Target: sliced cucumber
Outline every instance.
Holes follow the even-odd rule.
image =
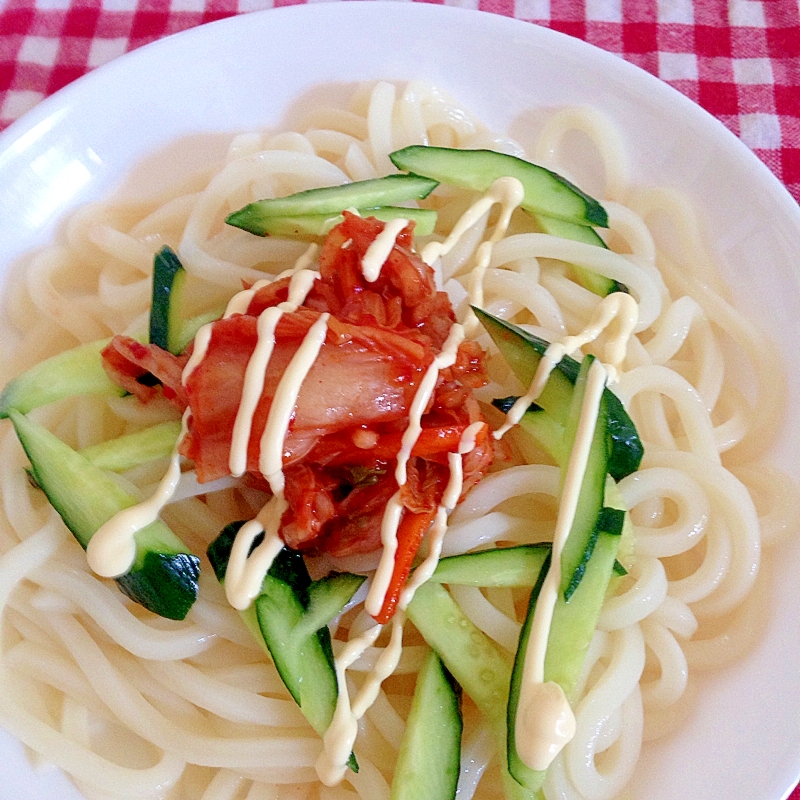
[[[591,227],[568,222],[543,215],[536,215],[536,221],[543,232],[561,238],[593,245],[607,249],[605,242]],[[575,264],[570,264],[570,268],[576,281],[585,288],[597,295],[603,297],[616,292],[628,292],[627,287],[617,281]]]
[[[226,223],[263,236],[267,233],[265,220],[270,217],[285,217],[310,214],[325,215],[339,214],[349,208],[359,208],[370,209],[427,197],[438,184],[436,181],[414,175],[391,175],[386,177],[355,182],[338,186],[308,190],[284,197],[257,201],[229,215],[226,219]]]
[[[493,731],[504,754],[506,739],[506,711],[511,673],[511,667],[494,643],[468,619],[442,584],[427,582],[418,589],[407,609],[408,616],[430,647],[434,650],[466,694],[471,698]],[[533,794],[519,785],[509,774],[504,756],[502,767],[506,800],[533,800]]]
[[[240,613],[259,641],[265,645],[285,686],[314,730],[320,735],[324,734],[333,718],[338,695],[338,688],[328,623],[339,614],[365,580],[364,576],[341,573],[332,574],[316,582],[311,581],[301,553],[284,547],[274,561],[251,608]],[[209,546],[208,555],[218,580],[223,583],[235,537],[243,522],[237,522],[227,526]],[[359,767],[352,754],[349,765],[356,773]]]
[[[572,695],[580,677],[587,651],[595,630],[611,577],[615,572],[623,517],[627,518],[624,509],[615,508],[619,495],[607,490],[605,501],[611,505],[604,508],[596,523],[596,537],[583,577],[567,602],[561,592],[555,605],[545,659],[544,680],[557,682],[568,697]],[[537,599],[550,561],[540,572],[540,579],[532,591],[525,622],[522,629],[510,685],[507,728],[508,734],[508,759],[510,772],[520,784],[532,790],[540,788],[546,772],[532,770],[523,763],[517,753],[515,741],[516,711],[519,699],[524,661]],[[616,490],[615,484],[609,479],[605,488]]]
[[[564,445],[564,425],[556,420],[537,404],[533,402],[519,421],[519,427],[534,440],[537,445],[560,465],[564,463],[568,454]],[[518,398],[513,396],[502,398],[497,398],[492,401],[492,405],[505,414],[509,412]]]
[[[559,591],[568,602],[582,578],[597,538],[597,523],[602,511],[609,454],[606,434],[608,413],[605,397],[601,395],[597,417],[573,523],[562,552],[561,563],[562,580]],[[576,439],[584,402],[586,383],[594,356],[586,356],[582,364],[575,384],[569,418],[565,427],[565,450],[572,452]],[[567,463],[561,466],[562,483],[566,478]]]
[[[391,789],[390,800],[455,800],[460,770],[460,751],[462,727],[458,688],[435,652],[430,651],[418,675],[413,699],[398,757]]]
[[[93,394],[124,395],[124,390],[113,383],[104,370],[100,353],[109,344],[110,338],[86,344],[64,351],[37,364],[11,381],[0,394],[0,418],[7,418],[11,408],[24,414],[33,409],[70,396]]]
[[[526,587],[533,586],[544,562],[551,550],[550,543],[541,543],[494,549],[452,556],[441,559],[429,581],[435,583],[481,587]]]
[[[81,450],[80,454],[98,468],[109,471],[122,472],[149,461],[170,456],[181,431],[181,423],[176,421],[162,423],[131,434],[124,435]]]
[[[362,575],[333,572],[317,581],[311,583],[308,589],[308,602],[304,618],[297,628],[296,632],[298,636],[309,634],[325,629],[334,618],[340,614],[367,578]]]
[[[176,355],[181,352],[181,316],[182,294],[186,273],[177,256],[168,246],[164,246],[154,257],[152,285],[152,296],[149,326],[149,342]]]
[[[188,319],[182,323],[176,346],[178,351],[182,353],[195,337],[199,329],[204,325],[215,321],[219,319],[224,315],[225,307],[220,307]]]
[[[548,346],[547,342],[508,322],[497,318],[480,309],[472,308],[512,369],[523,384],[528,385],[533,381],[539,362]],[[607,388],[602,394],[607,408],[607,434],[610,440],[608,471],[616,481],[620,480],[638,469],[644,452],[643,446],[633,423],[618,397]],[[553,372],[537,402],[537,406],[542,408],[559,424],[565,425],[580,364],[570,357],[565,357]]]
[[[10,409],[9,414],[19,439],[31,463],[34,478],[64,522],[84,549],[98,528],[123,509],[134,505],[137,501],[101,470],[44,428],[18,412]],[[130,571],[116,579],[122,591],[134,600],[155,613],[171,619],[184,619],[195,600],[198,592],[199,559],[190,553],[177,536],[159,519],[135,534],[136,556]]]
[[[260,222],[258,231],[246,228],[251,232],[264,236],[275,236],[296,239],[303,241],[316,241],[321,239],[334,227],[344,220],[342,214],[309,214],[304,215],[264,217]],[[392,206],[386,206],[375,208],[358,208],[358,213],[363,217],[374,217],[382,221],[387,221],[398,218],[405,218],[416,223],[414,231],[416,235],[423,236],[430,235],[434,231],[438,215],[436,211],[429,209],[417,209]]]
[[[390,154],[390,158],[397,168],[416,175],[423,175],[440,182],[481,192],[489,189],[494,181],[503,177],[515,177],[523,184],[525,196],[520,207],[534,214],[541,214],[581,225],[607,227],[608,223],[607,213],[600,203],[554,172],[514,156],[487,150],[465,150],[417,145],[413,145]]]

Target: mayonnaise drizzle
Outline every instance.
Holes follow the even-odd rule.
[[[528,407],[540,396],[551,373],[562,359],[595,339],[616,320],[617,334],[609,338],[603,352],[608,365],[595,360],[590,367],[578,428],[566,471],[554,536],[550,567],[537,600],[526,652],[516,717],[515,740],[519,756],[530,769],[544,770],[575,734],[575,717],[561,687],[553,682],[544,683],[544,664],[553,614],[561,581],[561,555],[574,520],[581,487],[587,464],[602,395],[609,377],[616,378],[626,355],[627,345],[638,321],[638,305],[627,293],[613,293],[600,302],[589,325],[579,334],[549,345],[540,361],[534,378],[526,394],[517,400],[507,414],[505,423],[493,435],[498,440],[522,418]]]
[[[151,497],[116,514],[95,532],[87,547],[87,559],[90,567],[95,573],[104,577],[116,577],[129,571],[135,559],[136,550],[135,533],[155,521],[163,508],[173,496],[180,480],[180,446],[187,433],[191,412],[188,407],[182,416],[182,428],[173,450],[167,471]],[[291,275],[289,302],[300,305],[309,291],[317,274],[306,269],[315,257],[317,246],[313,243],[297,261],[293,268],[273,278],[258,281],[251,287],[233,296],[226,307],[224,319],[245,311],[258,290],[274,281]],[[201,327],[195,336],[193,352],[183,370],[181,378],[182,386],[186,385],[190,377],[206,356],[210,342],[214,323],[210,323]],[[232,591],[238,588],[235,580]],[[262,526],[255,535],[261,532]]]
[[[501,177],[494,182],[487,193],[472,205],[460,218],[444,242],[431,242],[423,249],[422,260],[431,267],[438,257],[448,254],[470,227],[474,225],[496,204],[500,204],[501,211],[490,238],[479,246],[476,252],[476,262],[471,272],[468,294],[471,305],[482,306],[484,298],[483,289],[483,279],[490,263],[494,245],[506,235],[512,213],[524,199],[524,187],[518,179],[511,177]],[[468,334],[473,334],[480,324],[473,312],[470,310],[464,324]]]
[[[593,341],[616,320],[618,329],[615,336],[610,337],[604,348],[604,361],[609,376],[608,383],[615,382],[627,351],[627,345],[638,321],[638,304],[628,293],[618,292],[607,296],[600,301],[588,326],[578,335],[566,337],[559,342],[555,342],[548,346],[538,365],[534,378],[527,392],[516,400],[507,413],[505,423],[493,434],[495,439],[499,439],[520,421],[530,405],[540,396],[551,373],[565,356],[572,355],[580,348]]]
[[[567,742],[575,735],[575,719],[569,704],[560,686],[552,682],[544,683],[544,668],[548,639],[561,581],[561,556],[575,518],[580,491],[587,465],[601,398],[606,384],[607,373],[601,362],[596,360],[590,366],[578,428],[568,464],[555,528],[550,567],[537,599],[526,652],[516,717],[515,740],[518,753],[525,764],[535,770],[545,770]]]
[[[364,278],[371,283],[376,281],[383,266],[391,253],[399,234],[405,229],[409,221],[403,218],[397,218],[388,221],[380,232],[369,246],[362,259],[361,266]]]
[[[381,534],[382,552],[378,567],[371,581],[369,591],[364,605],[365,609],[371,616],[376,617],[380,612],[391,578],[394,566],[394,559],[397,548],[397,532],[404,508],[401,498],[401,493],[399,489],[389,501],[383,515],[381,526]]]
[[[348,760],[358,733],[358,721],[376,700],[383,681],[395,671],[402,652],[402,637],[406,610],[418,588],[428,580],[436,569],[441,553],[443,538],[447,529],[447,517],[458,501],[463,487],[462,456],[472,451],[476,445],[476,437],[486,423],[478,421],[467,427],[461,437],[457,453],[449,453],[450,477],[429,533],[429,552],[423,563],[417,567],[402,592],[396,613],[392,621],[392,630],[389,643],[377,660],[375,667],[371,670],[351,705],[346,679],[346,671],[377,639],[384,626],[377,624],[348,643],[335,661],[338,690],[337,702],[333,719],[323,738],[324,748],[315,765],[318,776],[325,785],[331,786],[340,782],[346,773]],[[394,532],[396,548],[396,528],[402,508],[401,504],[390,515],[398,514]],[[390,502],[399,500],[399,491]],[[382,604],[385,587],[380,598]]]
[[[131,506],[116,514],[97,530],[89,541],[87,548],[87,560],[90,567],[95,573],[103,577],[117,577],[128,572],[135,559],[136,551],[135,534],[155,521],[164,505],[168,502],[174,494],[180,478],[180,457],[177,446],[173,450],[167,471],[153,495],[146,500]],[[183,414],[180,441],[186,433],[190,412],[188,408]]]
[[[445,369],[455,363],[458,349],[464,338],[464,328],[456,322],[451,328],[441,351],[436,356],[423,377],[412,401],[409,411],[409,422],[403,434],[395,472],[396,481],[401,488],[405,484],[407,479],[407,464],[414,446],[422,432],[421,419],[435,389],[440,370]],[[391,578],[397,544],[397,532],[403,508],[399,490],[387,505],[382,522],[381,537],[383,548],[378,568],[372,580],[364,608],[374,617],[380,612]]]
[[[465,331],[462,325],[455,323],[451,328],[441,350],[436,356],[424,375],[416,392],[409,411],[409,423],[403,434],[401,448],[397,458],[395,474],[398,485],[403,486],[406,481],[407,462],[422,430],[421,419],[433,394],[440,371],[453,365],[456,359],[458,349],[465,337]]]
[[[246,609],[260,592],[263,581],[275,558],[284,546],[279,534],[281,518],[288,505],[284,497],[284,475],[282,465],[283,446],[301,387],[317,357],[326,337],[329,314],[323,313],[312,325],[286,369],[275,392],[265,428],[260,441],[259,470],[269,483],[273,496],[259,514],[257,518],[244,526],[237,534],[225,576],[226,597],[232,606],[240,610]],[[262,529],[265,535],[264,541],[248,556],[251,545]],[[306,273],[298,272],[298,278]]]
[[[257,326],[257,344],[247,364],[240,402],[233,429],[229,459],[229,468],[232,475],[236,477],[241,476],[247,469],[247,453],[254,415],[263,391],[268,365],[274,348],[276,327],[283,314],[295,312],[306,298],[318,276],[316,272],[305,269],[293,273],[290,281],[288,299],[276,306],[265,309],[258,317]]]
[[[282,492],[284,483],[282,465],[283,445],[302,384],[315,361],[326,338],[330,313],[323,313],[310,328],[299,348],[294,355],[281,378],[273,398],[268,419],[261,438],[260,449],[259,470],[267,478],[274,493]]]
[[[284,496],[275,494],[262,509],[256,518],[245,523],[236,535],[226,570],[224,588],[229,604],[238,610],[245,610],[260,592],[265,576],[284,544],[278,533],[282,515],[287,506]],[[253,542],[264,531],[264,541],[250,553]]]

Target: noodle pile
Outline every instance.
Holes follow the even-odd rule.
[[[517,211],[508,236],[496,245],[484,282],[484,308],[550,341],[583,330],[599,300],[572,279],[569,264],[578,264],[624,283],[640,304],[640,323],[614,390],[625,403],[646,446],[642,469],[618,484],[635,526],[635,540],[618,556],[630,573],[613,581],[586,663],[576,704],[578,733],[549,770],[545,798],[615,798],[631,778],[643,743],[674,731],[691,703],[693,675],[742,656],[758,627],[761,547],[798,526],[796,492],[787,477],[759,461],[779,427],[784,396],[781,365],[771,344],[734,309],[707,253],[690,209],[669,191],[634,189],[626,183],[623,147],[616,133],[593,111],[572,109],[548,117],[532,160],[570,177],[569,165],[557,161],[562,142],[579,130],[589,141],[605,179],[600,199],[610,215],[609,251],[530,232],[532,221]],[[183,623],[156,618],[89,572],[83,551],[24,473],[27,462],[9,424],[0,439],[2,461],[0,723],[36,753],[68,772],[86,798],[221,800],[387,798],[418,668],[427,648],[409,624],[399,667],[363,719],[356,749],[361,770],[333,789],[319,785],[313,765],[322,747],[267,659],[226,599],[204,554],[207,545],[229,521],[255,516],[261,495],[229,478],[202,487],[188,471],[163,519],[202,560],[199,599]],[[165,244],[175,249],[188,272],[189,315],[221,308],[242,283],[280,272],[304,253],[306,244],[251,235],[222,224],[226,215],[253,200],[390,173],[389,152],[413,143],[522,152],[514,142],[495,136],[438,90],[415,81],[402,88],[383,82],[357,91],[348,109],[317,109],[299,132],[238,135],[231,141],[226,162],[175,187],[173,193],[133,204],[111,202],[83,209],[70,220],[63,243],[36,254],[9,295],[8,314],[21,342],[4,366],[3,381],[56,351],[118,333],[137,334],[147,329],[153,254]],[[452,514],[443,555],[552,538],[560,471],[517,431],[510,432],[508,454]],[[77,449],[177,417],[166,400],[142,406],[134,398],[78,397],[36,410],[30,415]],[[512,659],[524,616],[526,591],[451,587],[464,613]],[[503,796],[493,739],[466,698],[460,799]],[[442,260],[439,278],[463,321],[472,255],[490,221],[488,217]],[[489,352],[490,385],[476,392],[495,428],[501,420],[490,399],[524,392],[484,333],[478,339]],[[446,234],[472,199],[469,193],[443,186],[424,204],[440,209],[438,234]],[[370,626],[371,620],[359,603],[333,624],[334,651]],[[131,491],[146,498],[164,471],[164,460],[132,469],[118,479]],[[378,554],[334,561],[329,556],[310,560],[310,571],[375,569]],[[348,673],[354,688],[360,685],[389,638],[385,632]],[[754,385],[741,390],[743,361],[755,371]],[[584,352],[602,353],[603,336]],[[663,232],[656,243],[649,224]]]

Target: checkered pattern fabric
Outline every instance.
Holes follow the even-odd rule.
[[[757,154],[800,202],[800,5],[794,0],[585,0],[443,0],[448,3],[512,17],[550,27],[585,40],[625,58],[673,85],[723,122]],[[216,19],[272,6],[295,4],[296,0],[0,0],[0,128],[5,127],[42,99],[83,74],[125,52],[162,37]]]

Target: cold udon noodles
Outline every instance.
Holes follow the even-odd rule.
[[[760,461],[780,425],[784,392],[774,389],[783,371],[773,345],[733,307],[706,249],[690,208],[671,191],[635,188],[627,182],[624,148],[618,133],[590,108],[548,113],[530,159],[570,177],[570,164],[559,161],[562,141],[577,130],[587,139],[605,178],[600,199],[609,213],[608,251],[534,232],[518,210],[494,248],[481,283],[483,308],[552,342],[585,329],[601,300],[574,281],[568,265],[576,264],[625,284],[638,303],[639,320],[613,388],[630,412],[646,448],[641,469],[618,484],[634,523],[635,542],[620,559],[630,572],[614,580],[577,689],[575,736],[548,770],[545,798],[614,798],[631,778],[643,743],[672,733],[689,708],[695,674],[736,659],[749,647],[761,609],[756,589],[761,549],[795,526],[796,493],[788,478]],[[166,621],[141,609],[88,569],[85,554],[25,475],[26,460],[10,427],[3,431],[2,618],[0,721],[40,759],[61,766],[88,798],[387,798],[425,642],[407,623],[400,662],[360,721],[356,750],[360,769],[332,788],[321,784],[314,766],[322,747],[203,559],[199,597],[184,623]],[[175,249],[188,272],[189,313],[219,310],[244,283],[279,274],[303,256],[307,245],[274,237],[262,239],[222,224],[226,214],[256,199],[388,174],[390,151],[415,143],[524,154],[515,142],[495,135],[438,89],[415,82],[402,87],[382,82],[357,91],[348,108],[317,108],[297,131],[233,136],[224,162],[147,201],[96,204],[73,215],[62,242],[32,256],[23,278],[9,287],[8,315],[21,340],[5,364],[4,379],[68,346],[147,328],[153,253],[166,243]],[[443,555],[553,539],[559,468],[513,429],[503,458],[450,515]],[[200,485],[186,463],[177,494],[162,512],[166,523],[199,555],[228,522],[257,515],[263,500],[255,489],[232,477]],[[80,448],[177,417],[174,408],[160,399],[144,405],[132,398],[86,396],[38,409],[30,414],[73,447]],[[526,591],[452,586],[449,591],[467,616],[512,660],[524,615]],[[466,697],[459,797],[501,797],[502,785],[494,739]],[[462,322],[466,320],[476,249],[491,233],[496,219],[487,212],[434,267]],[[503,423],[490,400],[525,391],[481,329],[467,329],[489,352],[489,384],[476,393],[493,428]],[[475,196],[442,185],[425,204],[440,211],[435,241],[444,239]],[[360,597],[331,627],[335,654],[373,625]],[[389,625],[346,673],[352,695],[369,678],[390,637]],[[119,480],[135,494],[148,497],[166,469],[160,460],[127,471]],[[310,559],[312,574],[332,569],[372,572],[380,553]],[[747,397],[739,390],[730,361],[744,357],[752,365],[756,385]],[[648,225],[669,229],[668,248],[659,247]],[[605,333],[582,351],[602,356]]]

